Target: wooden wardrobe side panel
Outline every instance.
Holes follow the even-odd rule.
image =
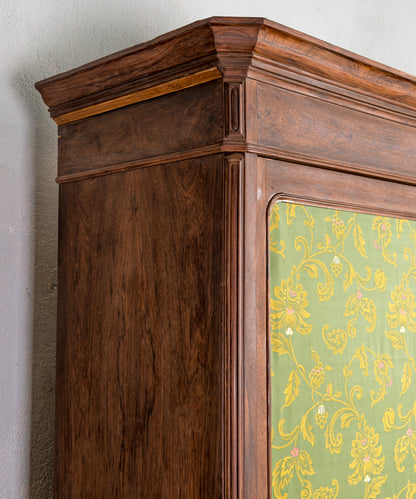
[[[60,185],[59,292],[57,351],[56,471],[55,498],[211,498],[222,497],[222,337],[224,314],[224,168],[222,155],[129,171]]]

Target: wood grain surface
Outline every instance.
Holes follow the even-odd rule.
[[[165,72],[170,68],[177,68],[202,56],[206,57],[213,53],[213,35],[208,23],[199,21],[154,39],[84,65],[80,67],[52,77],[37,83],[37,88],[41,93],[47,105],[52,108],[65,103],[78,100],[117,87],[130,83],[141,77],[156,73]],[[196,40],[195,36],[196,30],[199,34]],[[108,95],[104,92],[105,101]]]
[[[60,187],[59,285],[56,418],[56,436],[57,448],[55,498],[213,498],[222,496],[222,340],[225,294],[223,251],[224,217],[222,200],[224,181],[222,156],[172,164],[66,184]]]
[[[270,412],[267,241],[268,208],[273,199],[288,199],[308,204],[416,219],[416,78],[262,18],[209,18],[37,84],[53,118],[70,114],[71,121],[59,126],[58,180],[60,184],[55,498],[269,499],[271,495],[270,442]],[[201,72],[222,78],[183,88]],[[145,95],[147,99],[132,104],[131,97]],[[123,106],[113,110],[114,101]]]
[[[328,163],[350,165],[352,169],[360,169],[364,172],[377,172],[381,175],[393,172],[398,176],[411,177],[415,178],[416,122],[413,127],[352,109],[346,106],[264,84],[257,83],[257,145],[277,148],[281,153],[285,151],[293,155],[297,154],[323,160]]]
[[[221,78],[222,76],[217,68],[210,68],[185,76],[180,77],[177,79],[139,90],[130,93],[94,104],[63,114],[59,114],[54,119],[57,124],[61,125],[106,112],[140,102],[179,91],[193,86],[200,85],[206,82]]]
[[[394,103],[405,108],[416,107],[416,78],[271,21],[262,18],[214,17],[199,21],[146,42],[37,83],[36,86],[54,117],[95,104],[119,97],[215,67],[227,74],[227,67],[239,65],[246,74],[249,67],[261,69],[283,75],[289,73],[292,78],[303,78],[308,75],[324,84],[330,83],[340,88],[348,88],[367,97],[374,96],[387,103]]]
[[[259,162],[265,172],[266,197],[269,203],[277,194],[281,199],[297,200],[301,203],[363,212],[410,219],[416,219],[415,186],[352,174],[311,167],[303,165],[296,165],[282,161],[260,158]]]
[[[223,107],[223,86],[220,79],[171,94],[71,123],[59,127],[58,158],[58,172],[59,176],[84,172],[131,161],[185,150],[221,142],[224,132]]]

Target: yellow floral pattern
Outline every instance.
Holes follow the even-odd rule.
[[[272,494],[277,499],[297,498],[310,499],[376,498],[403,499],[416,498],[416,390],[416,300],[416,222],[407,220],[300,205],[293,203],[277,202],[272,205],[269,220],[269,259],[271,355]]]

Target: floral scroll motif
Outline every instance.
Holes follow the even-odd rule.
[[[416,497],[416,486],[413,474],[416,470],[416,404],[413,399],[416,370],[416,222],[385,217],[285,203],[274,203],[269,219],[270,303],[272,394],[272,490],[275,498],[333,499],[350,497],[367,499],[387,497],[398,499]]]

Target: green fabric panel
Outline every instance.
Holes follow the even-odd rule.
[[[416,222],[365,214],[277,202],[272,207],[269,222],[269,237],[271,361],[272,495],[277,498],[341,498],[386,498],[407,499],[416,496],[416,301]]]

